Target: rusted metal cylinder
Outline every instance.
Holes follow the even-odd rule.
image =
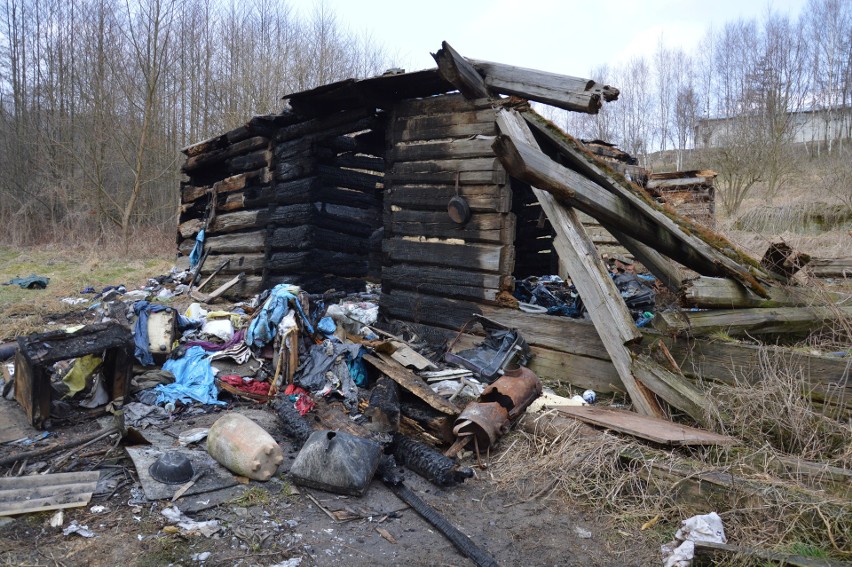
[[[507,369],[503,376],[485,389],[476,401],[469,404],[456,419],[453,431],[457,437],[473,435],[480,450],[492,445],[507,432],[511,421],[523,413],[528,406],[542,393],[542,384],[538,377],[528,368],[522,366],[511,369]]]

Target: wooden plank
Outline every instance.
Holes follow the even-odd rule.
[[[422,161],[398,162],[394,164],[391,170],[395,176],[401,176],[422,173],[464,172],[483,171],[491,172],[497,169],[502,169],[500,162],[496,157],[485,157],[481,158],[432,160]]]
[[[389,160],[395,163],[401,162],[431,160],[466,159],[489,157],[493,157],[494,153],[491,147],[494,139],[490,136],[479,136],[472,139],[459,139],[447,141],[432,141],[428,143],[398,143],[388,152]]]
[[[392,359],[381,354],[375,355],[364,355],[363,359],[402,387],[416,396],[431,407],[447,415],[456,416],[460,413],[460,409],[452,403],[438,395],[418,376]]]
[[[630,353],[625,345],[642,337],[593,243],[573,210],[558,203],[553,195],[532,186],[533,192],[556,233],[553,244],[560,258],[565,264],[601,339],[635,407],[640,414],[651,416],[662,416],[663,412],[649,390],[636,382],[632,368],[632,359]],[[531,148],[536,148],[537,144],[528,126],[517,112],[503,109],[498,114],[497,120],[502,132],[520,144],[530,144]]]
[[[426,183],[420,185],[408,184],[393,180],[385,191],[385,205],[395,213],[401,208],[408,209],[442,211],[446,216],[447,204],[451,198],[457,194],[452,181],[442,185],[433,185],[438,182],[434,173],[417,177]],[[492,184],[493,176],[487,175],[486,184],[468,185],[460,185],[458,195],[465,198],[473,213],[510,213],[512,208],[512,191],[507,185]],[[466,174],[460,174],[464,180]]]
[[[226,260],[231,262],[221,272],[225,274],[232,274],[242,272],[260,274],[264,266],[266,256],[262,253],[245,253],[241,254],[232,254],[210,255],[209,262],[205,264],[208,269],[202,269],[201,274],[206,275],[211,274],[215,267],[221,266]]]
[[[244,154],[255,155],[262,153],[254,151],[263,148],[267,148],[269,144],[268,138],[257,136],[227,146],[221,149],[188,157],[182,167],[182,172],[191,174],[191,172],[213,165],[226,162]]]
[[[835,321],[849,319],[852,315],[852,307],[790,307],[741,309],[702,311],[659,312],[654,320],[653,327],[663,333],[693,336],[704,336],[720,333],[731,335],[778,334],[805,333],[825,326]]]
[[[514,215],[510,214],[478,213],[473,213],[470,220],[463,225],[456,224],[445,211],[423,211],[401,210],[387,214],[385,218],[385,228],[391,235],[403,235],[462,239],[466,241],[511,244],[515,242],[515,230]]]
[[[810,263],[806,267],[805,271],[811,276],[819,278],[852,278],[852,257],[842,257],[840,258],[812,258]]]
[[[408,240],[404,238],[384,239],[382,249],[387,254],[392,262],[400,262],[424,264],[429,264],[438,266],[464,268],[501,274],[510,274],[513,261],[507,256],[514,247],[502,245],[466,243],[462,241],[454,243],[447,241],[426,241]]]
[[[491,94],[482,77],[468,60],[463,57],[445,41],[442,41],[442,48],[432,55],[438,66],[438,71],[441,76],[459,90],[468,99],[489,98]]]
[[[644,354],[635,357],[632,366],[632,371],[638,380],[670,405],[684,412],[700,424],[705,424],[707,403],[704,394],[691,382],[681,375],[670,371],[656,363]]]
[[[411,265],[399,262],[382,268],[382,283],[396,288],[396,283],[405,282],[427,282],[437,285],[476,287],[498,289],[505,288],[509,283],[508,279],[497,274],[436,266]]]
[[[84,472],[58,473],[53,474],[0,478],[0,516],[13,515],[41,511],[83,506],[87,504],[96,488],[97,482],[100,475],[99,471],[86,471]]]
[[[596,114],[604,101],[613,101],[619,97],[619,89],[607,85],[603,85],[592,80],[579,78],[485,61],[470,60],[470,62],[484,78],[484,82],[491,90],[502,94],[513,95],[573,111]]]
[[[474,111],[492,108],[496,102],[489,98],[469,99],[460,93],[450,93],[432,97],[401,100],[394,105],[393,116],[397,119],[415,116],[434,116],[440,114],[451,114]]]
[[[439,185],[454,186],[456,179],[456,173],[451,171],[421,172],[403,172],[390,170],[385,174],[384,181],[385,187],[407,184],[418,185]],[[464,171],[459,174],[459,182],[462,186],[467,185],[498,184],[506,184],[509,179],[504,168],[496,168],[492,170]]]
[[[252,232],[215,236],[205,239],[205,248],[210,250],[211,253],[221,254],[250,253],[259,251],[264,249],[266,230],[261,230]]]
[[[564,406],[556,408],[559,413],[569,416],[587,423],[613,430],[660,444],[677,446],[700,445],[731,445],[737,443],[736,439],[730,437],[652,417],[639,415],[632,412],[595,406]]]
[[[392,139],[397,143],[402,142],[433,140],[444,140],[452,138],[467,138],[478,135],[489,136],[496,136],[495,113],[494,109],[486,109],[469,112],[395,118],[392,123],[391,128]]]
[[[836,293],[826,290],[808,287],[776,286],[767,289],[768,297],[764,298],[757,296],[736,282],[726,278],[716,278],[701,276],[684,282],[681,302],[684,306],[708,309],[723,309],[806,306],[823,304],[830,302],[838,306],[852,306],[852,298],[847,294]]]

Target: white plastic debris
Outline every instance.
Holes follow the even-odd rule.
[[[192,428],[179,434],[178,441],[181,446],[185,446],[199,442],[206,438],[210,428]]]
[[[61,509],[56,511],[51,517],[49,521],[49,525],[54,528],[63,526],[64,521],[64,511]]]
[[[582,394],[582,398],[585,402],[589,404],[593,404],[596,400],[596,391],[590,390],[585,390]]]
[[[77,298],[67,297],[61,299],[61,302],[71,305],[76,305],[85,303],[89,302],[87,298]]]
[[[582,539],[591,539],[592,535],[591,531],[588,530],[579,526],[575,526],[574,531],[577,536]]]
[[[211,552],[207,551],[205,552],[197,553],[192,555],[192,557],[191,557],[193,561],[203,562],[207,560],[212,555]]]
[[[201,329],[203,333],[217,337],[226,342],[233,338],[234,328],[230,318],[227,317],[223,318],[210,318],[206,319]]]
[[[681,522],[681,528],[675,533],[675,540],[660,547],[663,555],[664,567],[691,567],[694,554],[694,542],[727,543],[722,521],[717,513],[712,512],[708,514],[693,516]]]
[[[268,567],[298,567],[301,565],[302,559],[301,557],[294,557],[296,558],[291,558],[282,562],[271,565]]]
[[[162,514],[169,522],[177,525],[182,530],[189,532],[197,532],[208,538],[220,530],[220,526],[218,520],[212,520],[199,522],[191,519],[184,514],[175,506],[162,509]]]
[[[191,303],[188,307],[185,312],[185,316],[191,319],[196,320],[201,320],[206,318],[208,311],[202,307],[200,303]]]
[[[85,525],[81,525],[74,519],[68,527],[63,530],[63,535],[67,536],[71,534],[76,534],[82,537],[87,538],[92,538],[96,535]]]
[[[102,513],[106,511],[106,507],[101,505],[95,505],[97,506],[93,506],[90,508],[90,512],[97,514]]]

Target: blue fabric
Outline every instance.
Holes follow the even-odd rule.
[[[33,274],[27,277],[15,277],[2,285],[17,285],[22,288],[27,289],[45,289],[49,283],[50,279],[49,277],[39,276]]]
[[[319,322],[317,326],[318,331],[325,335],[332,335],[336,330],[336,325],[332,317],[327,316],[322,318]]]
[[[194,400],[205,404],[226,405],[217,399],[218,391],[215,384],[213,370],[206,352],[200,346],[194,346],[187,349],[185,355],[179,359],[170,359],[161,367],[175,375],[175,382],[170,384],[160,384],[153,389],[157,394],[157,404],[166,404],[170,402],[180,401],[186,403],[190,403]]]
[[[291,299],[310,334],[314,334],[314,329],[305,315],[296,296],[289,291],[294,288],[288,284],[279,284],[272,289],[269,297],[262,307],[258,316],[254,318],[247,330],[246,337],[246,344],[255,347],[262,347],[271,341],[277,333],[277,327],[289,311],[289,303]]]
[[[135,324],[133,333],[135,346],[134,351],[135,358],[144,366],[150,366],[154,365],[153,357],[148,348],[148,318],[150,313],[171,310],[174,308],[159,304],[153,304],[143,300],[139,300],[134,305],[134,311],[138,318]],[[179,313],[176,313],[176,317],[178,330],[183,331],[190,328],[201,328],[202,322],[187,318]]]
[[[199,262],[203,252],[205,235],[205,230],[201,229],[196,237],[196,241],[194,246],[191,252],[189,257],[190,261],[190,268],[195,267]]]
[[[368,378],[366,368],[362,358],[364,350],[363,346],[358,352],[357,355],[351,358],[348,363],[350,375],[356,385],[362,388],[366,388],[368,384]]]

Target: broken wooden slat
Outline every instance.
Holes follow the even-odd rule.
[[[645,355],[639,355],[633,360],[632,371],[639,381],[672,406],[684,412],[697,422],[703,424],[706,420],[705,411],[706,401],[703,393],[691,382],[681,375],[670,371],[656,363]]]
[[[508,65],[484,61],[469,60],[484,78],[484,81],[490,89],[501,94],[513,95],[572,111],[596,114],[604,102],[616,100],[620,94],[618,89],[590,80]]]
[[[654,328],[665,334],[696,336],[704,336],[720,333],[732,335],[775,334],[804,333],[824,326],[832,322],[852,317],[852,307],[790,307],[700,311],[658,312],[654,320]]]
[[[819,278],[852,278],[852,257],[845,257],[841,258],[813,258],[806,268],[806,270],[811,276]]]
[[[556,408],[558,412],[590,424],[610,429],[660,444],[676,446],[697,445],[730,445],[738,443],[734,438],[648,416],[642,416],[632,412],[592,406],[562,406]]]
[[[758,561],[762,566],[771,563],[786,567],[848,567],[849,563],[835,560],[811,557],[736,546],[719,543],[703,541],[695,541],[694,563],[697,567],[721,564],[726,559],[737,558],[741,560],[748,558]]]
[[[433,408],[445,414],[455,416],[460,413],[459,408],[435,393],[421,378],[389,357],[379,354],[378,356],[364,355],[364,360],[389,377],[402,387],[416,396]]]
[[[440,75],[454,86],[466,97],[472,99],[489,97],[490,93],[483,78],[468,60],[463,57],[444,40],[440,50],[432,55],[437,64]]]
[[[533,186],[533,191],[556,234],[554,246],[561,259],[565,262],[572,280],[583,300],[598,333],[637,411],[644,415],[662,415],[662,411],[649,391],[637,384],[631,370],[631,356],[625,344],[641,338],[641,333],[636,326],[596,249],[573,210],[558,203],[552,195]],[[530,144],[533,148],[536,143],[527,125],[515,111],[503,109],[498,114],[498,123],[503,133],[517,140],[519,144]]]
[[[0,478],[0,516],[14,515],[42,511],[85,506],[90,501],[100,475],[99,471],[85,471],[81,472],[60,473],[19,477]]]
[[[789,245],[784,242],[776,242],[770,244],[760,262],[762,266],[771,271],[789,278],[806,265],[811,259],[810,255],[798,252],[792,249]]]

